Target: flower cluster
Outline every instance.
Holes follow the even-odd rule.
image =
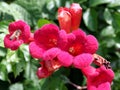
[[[111,69],[107,69],[104,64],[100,64],[100,68],[95,68],[91,66],[91,63],[96,62],[94,61],[95,59],[94,54],[95,54],[98,48],[98,42],[96,38],[92,35],[88,35],[81,29],[79,27],[81,21],[82,13],[82,9],[79,4],[73,3],[70,8],[60,7],[58,10],[58,20],[60,25],[60,29],[57,25],[53,24],[46,24],[34,32],[34,36],[30,31],[30,27],[25,22],[20,20],[12,23],[9,26],[9,34],[5,36],[4,43],[6,48],[10,48],[12,50],[17,50],[21,44],[26,43],[30,43],[29,46],[29,50],[32,57],[40,60],[40,66],[37,71],[37,75],[39,79],[44,78],[50,76],[50,75],[61,67],[68,67],[72,66],[81,70],[86,77],[87,79],[87,86],[88,90],[110,90],[110,85],[113,79],[114,75],[113,71]]]

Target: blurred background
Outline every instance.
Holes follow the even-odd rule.
[[[62,68],[47,78],[39,80],[38,79],[36,75],[36,71],[39,66],[39,62],[31,57],[29,53],[28,45],[23,45],[16,51],[12,51],[8,49],[4,48],[3,40],[5,35],[8,33],[8,26],[10,22],[21,19],[22,20],[26,21],[31,27],[32,32],[39,28],[43,25],[47,23],[54,23],[58,25],[57,14],[58,7],[64,6],[69,7],[71,3],[75,2],[80,4],[83,9],[83,15],[81,23],[80,28],[82,28],[86,33],[94,35],[98,40],[99,42],[99,49],[97,53],[105,58],[109,61],[111,62],[112,69],[113,69],[115,73],[115,77],[112,84],[112,90],[120,90],[120,0],[0,0],[0,90],[75,90],[77,89],[70,84],[69,85],[69,80],[75,84],[82,86],[86,85],[85,77],[82,74],[80,70],[73,68]]]

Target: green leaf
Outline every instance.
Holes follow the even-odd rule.
[[[38,65],[36,64],[40,64],[38,62],[33,59],[31,59],[31,60],[27,62],[26,66],[25,70],[26,68],[25,73],[25,77],[29,79],[32,79],[33,80],[37,78],[36,74],[37,68]]]
[[[10,9],[9,5],[8,4],[4,2],[0,2],[0,11],[4,12],[5,13],[10,13],[9,9]],[[3,10],[3,8],[4,8],[4,9]]]
[[[2,64],[0,64],[0,80],[3,80],[4,81],[8,79],[8,76],[7,73],[8,75],[7,71],[6,66]]]
[[[57,8],[58,10],[55,0],[48,0],[48,1],[44,6],[44,10],[43,8],[41,13],[43,14],[41,14],[43,18],[52,19],[52,20],[56,19]]]
[[[93,6],[94,7],[98,5],[108,3],[112,1],[110,0],[89,0],[90,7],[91,6]]]
[[[67,6],[67,4],[71,5],[70,4],[68,4],[72,2],[69,0],[52,0],[54,1],[57,8],[61,7],[62,6]],[[76,3],[80,0],[73,0],[75,1],[71,1]]]
[[[49,0],[28,0],[30,1],[26,0],[15,0],[14,4],[15,3],[19,5],[29,12],[31,16],[30,20],[32,20],[32,24],[35,25],[36,25],[36,24],[38,20],[39,19],[40,19],[42,14],[40,13],[42,13],[41,10],[46,8],[44,8],[45,3]]]
[[[31,21],[30,17],[31,17],[27,10],[24,9],[24,8],[17,4],[13,3],[11,3],[10,6],[11,13],[15,20],[23,20],[27,22],[27,23],[31,25],[32,24]]]
[[[46,6],[49,11],[53,11],[55,7],[55,1],[54,0],[50,0],[47,4],[47,6]]]
[[[120,0],[111,0],[111,1],[108,5],[108,7],[115,7],[120,6]]]
[[[119,12],[115,12],[111,15],[113,16],[113,21],[112,23],[113,27],[118,31],[116,32],[120,32],[120,13]]]
[[[118,68],[115,72],[114,82],[113,80],[114,85],[112,85],[112,90],[119,90],[120,88],[120,84],[119,86],[120,80],[120,73],[119,75],[120,71]],[[116,65],[118,65],[120,63],[119,60],[116,62],[112,62]]]
[[[31,81],[32,83],[31,84],[33,85],[29,86],[30,84],[31,83],[26,83],[26,84],[25,87],[26,85],[25,89],[28,90],[41,90],[40,87],[41,89],[39,82],[39,80],[36,74],[36,73],[39,63],[40,62],[33,59],[32,59],[28,61],[27,61],[25,69],[25,72],[24,76],[26,79]],[[31,88],[30,87],[34,89],[29,89],[27,88]]]
[[[0,2],[0,11],[2,14],[2,18],[0,19],[6,20],[10,20],[8,19],[13,20],[14,19],[12,15],[12,14],[11,10],[12,12],[10,5],[5,2]],[[3,8],[4,8],[4,9],[3,10]]]
[[[57,90],[55,89],[60,90],[67,90],[67,89],[64,84],[64,83],[61,79],[61,78],[57,76],[55,77],[56,76],[52,77],[52,76],[48,78],[47,78],[45,82],[43,84],[41,88],[41,90]],[[47,86],[47,87],[46,88],[46,86]]]
[[[3,23],[1,20],[0,25],[0,33],[2,33],[7,34],[8,32],[8,24],[11,22],[7,21],[3,21]],[[1,38],[0,37],[0,39],[1,39]]]
[[[78,3],[83,3],[87,1],[88,0],[73,0],[73,2]]]
[[[112,26],[108,26],[102,30],[101,35],[103,37],[115,37],[115,31],[113,27]]]
[[[119,70],[115,73],[115,77],[114,80],[119,80],[120,78],[120,71]]]
[[[24,55],[20,49],[19,49],[15,52],[16,56],[16,60],[17,59],[19,60],[16,62],[11,62],[13,71],[15,77],[21,73],[19,72],[23,72],[21,71],[25,70],[26,62],[24,56]]]
[[[4,47],[4,38],[6,34],[2,33],[0,35],[0,47]]]
[[[39,28],[43,26],[45,24],[47,24],[52,23],[48,20],[44,19],[39,19],[37,25]]]
[[[37,86],[33,84],[37,83],[36,84],[39,82],[33,82],[32,80],[28,80],[28,78],[24,83],[24,90],[41,90],[40,87],[40,85]]]
[[[24,77],[29,80],[32,80],[33,82],[33,86],[39,85],[38,84],[38,79],[36,75],[37,67],[39,65],[39,61],[32,59],[31,58],[29,51],[29,46],[27,45],[22,45],[19,50],[20,51],[19,54],[20,56],[20,54],[23,55],[18,57],[23,57],[24,60],[22,60],[17,64],[22,64],[23,61],[23,65],[20,66],[24,66],[22,67],[21,68],[22,71],[24,68],[25,72]],[[22,62],[21,63],[21,61],[22,61]],[[20,65],[17,66],[19,68],[18,66]],[[26,86],[26,88],[27,88],[27,87]],[[29,88],[29,87],[28,86],[28,88]]]
[[[13,51],[8,49],[6,57],[7,62],[14,62],[18,63],[19,61],[18,55],[17,55],[16,51]]]
[[[111,39],[106,40],[106,44],[108,48],[109,48],[115,45],[115,43],[116,43],[114,39],[110,38]]]
[[[23,56],[26,61],[29,61],[31,56],[30,55],[29,50],[29,46],[28,45],[24,45],[24,44],[20,46],[20,50],[22,54],[23,52]]]
[[[105,21],[109,24],[112,24],[112,16],[108,8],[106,8],[104,12],[104,17]]]
[[[25,63],[26,63],[24,59],[23,52],[22,54],[20,50],[16,51],[14,51],[8,50],[7,56],[6,57],[7,63],[10,63],[12,71],[13,72],[15,77],[21,73],[19,72],[22,72],[23,71],[25,67]]]
[[[12,85],[9,87],[9,90],[24,90],[23,85],[22,83],[16,83]]]
[[[29,79],[33,78],[35,77],[31,77],[35,75],[36,74],[34,74],[36,70],[36,69],[35,65],[31,62],[31,60],[26,63],[25,73],[25,77]]]
[[[0,47],[4,47],[4,41],[3,43],[5,35],[8,34],[8,24],[9,22],[8,21],[2,22],[1,20],[0,25]]]
[[[40,11],[38,12],[37,12],[38,14],[42,12],[40,12],[42,8],[47,1],[50,1],[48,0],[29,0],[29,2],[25,0],[15,0],[15,4],[16,3],[21,6],[23,7],[28,11],[29,11],[34,14],[36,14],[36,13],[36,11]],[[35,13],[33,13],[34,10],[35,12]],[[33,6],[34,6],[34,7],[33,8]]]
[[[13,20],[19,20],[20,19],[25,21],[30,24],[31,24],[31,20],[30,17],[31,17],[27,10],[26,10],[22,7],[19,5],[14,3],[8,4],[4,2],[0,2],[0,11],[4,13],[6,13],[10,15],[15,19]],[[3,10],[3,8],[4,8],[4,9]]]
[[[6,55],[7,51],[5,48],[1,47],[0,48],[0,57],[4,57]]]
[[[26,61],[22,60],[17,63],[11,63],[12,65],[12,69],[15,77],[16,77],[24,70],[25,66],[25,62]]]
[[[93,9],[89,9],[91,8],[87,9],[83,15],[83,18],[84,22],[88,29],[91,29],[89,30],[93,31],[97,30],[97,22],[98,24],[97,19],[97,12]]]
[[[116,48],[120,49],[118,48],[120,48],[120,43],[116,43]],[[120,56],[119,55],[119,57],[120,57]]]
[[[55,0],[56,7],[58,7],[58,8],[66,3],[62,0]]]

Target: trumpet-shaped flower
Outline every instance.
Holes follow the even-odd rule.
[[[9,34],[6,35],[4,39],[4,44],[6,48],[10,48],[11,50],[15,50],[19,48],[19,47],[22,43],[26,43],[30,42],[29,39],[30,38],[31,38],[30,26],[23,21],[21,20],[18,21],[10,23],[9,28]]]
[[[114,72],[110,69],[106,69],[105,66],[101,66],[98,68],[97,69],[91,66],[89,66],[85,68],[82,68],[82,71],[85,76],[86,76],[87,80],[87,86],[88,90],[111,90],[111,86],[110,88],[111,84],[111,83],[114,77]]]
[[[91,58],[93,53],[94,53],[96,52],[98,48],[98,44],[97,40],[94,36],[90,35],[86,35],[85,32],[84,32],[80,29],[77,30],[72,32],[73,33],[68,34],[68,41],[65,48],[64,49],[65,52],[69,52],[67,53],[70,54],[73,58],[73,65],[76,67],[78,67],[78,63],[81,64],[81,68],[80,66],[81,69],[83,65],[84,68],[83,62],[85,62],[85,60],[88,60],[88,62],[92,63],[93,59]],[[62,61],[65,65],[65,61],[61,59],[61,63]],[[87,64],[85,65],[89,65],[91,64]],[[82,58],[85,57],[85,59]],[[86,59],[89,58],[91,59]]]
[[[59,29],[56,25],[52,24],[47,24],[43,26],[43,27],[38,30],[37,29],[34,35],[34,41],[30,43],[30,46],[29,47],[31,55],[35,58],[42,58],[43,55],[45,51],[46,51],[52,48],[56,47],[63,48],[65,45],[67,41],[67,39],[65,31],[59,31]]]
[[[37,76],[40,78],[44,78],[49,76],[55,71],[61,67],[63,65],[67,67],[71,65],[72,64],[72,60],[73,60],[72,56],[70,55],[66,52],[62,51],[58,48],[52,48],[48,50],[43,54],[43,59],[40,64],[41,64],[41,66],[38,70],[37,72]],[[64,62],[61,62],[62,59]]]

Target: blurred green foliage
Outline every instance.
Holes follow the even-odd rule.
[[[80,70],[79,70],[72,68],[62,68],[54,73],[53,75],[45,79],[38,80],[37,76],[36,75],[36,71],[39,66],[39,62],[31,57],[29,53],[28,46],[29,45],[23,45],[16,51],[12,51],[8,49],[4,48],[4,44],[3,43],[4,37],[8,32],[8,26],[10,22],[21,19],[22,20],[26,21],[31,27],[32,31],[33,31],[39,28],[43,25],[47,23],[53,23],[58,24],[57,17],[57,11],[58,7],[63,6],[69,7],[71,3],[75,2],[80,4],[83,9],[83,17],[81,23],[80,28],[82,28],[86,33],[94,35],[98,40],[99,42],[99,49],[97,53],[104,57],[109,61],[111,62],[111,65],[115,73],[115,78],[112,84],[112,90],[120,90],[120,85],[119,87],[120,79],[120,1],[118,0],[0,0],[0,90],[53,90],[71,90],[71,89],[75,90],[75,88],[70,85],[66,83],[62,80],[61,75],[65,75],[67,77],[74,83],[80,85],[85,85],[85,80]]]

